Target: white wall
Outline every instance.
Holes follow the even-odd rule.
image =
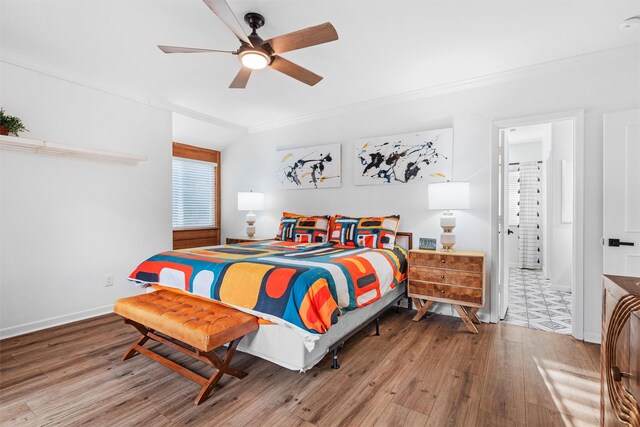
[[[237,139],[243,132],[227,128],[208,122],[176,113],[172,113],[172,135],[173,141],[215,150],[222,150],[231,142]]]
[[[135,166],[103,162],[56,157],[4,150],[0,154],[0,334],[5,337],[111,311],[114,299],[141,292],[126,280],[129,273],[144,259],[154,253],[171,248],[171,162],[171,113],[11,65],[0,63],[2,105],[8,113],[21,117],[30,131],[22,136],[70,145],[146,155],[149,159]],[[114,287],[104,287],[107,274],[114,274]]]
[[[534,141],[536,142],[520,143],[511,143],[509,146],[509,163],[520,163],[530,161],[543,161],[542,146],[542,141]]]
[[[554,288],[565,290],[571,290],[572,252],[572,223],[561,223],[562,160],[573,158],[573,125],[571,121],[561,121],[552,123],[552,151],[550,168],[551,172],[551,193],[549,197],[551,204],[551,214],[548,222],[550,230],[551,270],[551,283]]]
[[[640,62],[636,56],[626,59],[597,65],[567,66],[555,72],[545,72],[490,86],[371,108],[334,117],[325,118],[249,135],[240,139],[224,150],[222,173],[223,184],[222,205],[223,237],[242,234],[244,216],[236,210],[236,192],[251,189],[266,192],[266,211],[258,213],[258,235],[274,236],[281,211],[285,210],[313,213],[341,213],[353,215],[401,213],[401,230],[414,231],[414,237],[439,235],[438,213],[427,210],[426,185],[413,184],[402,186],[353,186],[353,140],[366,137],[454,126],[454,180],[471,180],[472,209],[458,214],[458,248],[483,250],[489,252],[493,220],[490,216],[490,189],[491,140],[490,129],[492,121],[576,109],[585,109],[585,204],[584,257],[585,338],[597,340],[600,333],[600,302],[602,262],[602,249],[600,243],[602,227],[602,116],[604,112],[640,107]],[[333,143],[343,143],[343,184],[340,189],[280,191],[275,176],[277,148]],[[484,312],[491,308],[488,293]]]

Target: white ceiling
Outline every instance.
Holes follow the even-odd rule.
[[[307,0],[227,0],[240,21],[246,12],[255,11],[266,16],[266,25],[258,32],[264,39],[328,21],[333,23],[340,37],[339,41],[284,54],[286,58],[323,76],[324,80],[312,88],[270,69],[254,72],[246,90],[232,90],[227,88],[240,66],[236,56],[221,54],[165,55],[155,47],[160,44],[235,50],[239,45],[237,39],[200,0],[2,0],[0,14],[0,48],[7,54],[18,55],[43,64],[59,73],[79,77],[139,97],[177,105],[230,122],[249,127],[287,119],[374,99],[536,64],[640,42],[640,31],[620,32],[618,24],[628,17],[640,14],[640,2],[612,0],[499,1]]]

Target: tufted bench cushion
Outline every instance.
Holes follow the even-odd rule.
[[[152,293],[117,300],[113,311],[123,317],[125,322],[135,327],[142,335],[125,353],[121,360],[125,361],[140,353],[199,384],[202,388],[195,400],[196,406],[207,399],[210,393],[224,373],[242,379],[246,373],[229,365],[239,342],[244,336],[258,328],[258,318],[215,302],[184,294],[177,291],[159,290]],[[165,345],[215,368],[211,376],[206,377],[144,346],[150,340]],[[228,343],[224,358],[217,355],[215,349]]]
[[[117,300],[114,307],[114,312],[127,319],[132,320],[149,328],[190,345],[200,350],[207,352],[254,331],[258,328],[258,321],[256,317],[218,303],[166,290],[160,290],[155,292]]]

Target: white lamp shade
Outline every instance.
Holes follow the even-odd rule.
[[[260,211],[264,209],[264,193],[248,192],[238,192],[238,211]]]
[[[428,205],[430,210],[453,210],[470,209],[470,186],[468,182],[447,182],[443,183],[428,184]]]

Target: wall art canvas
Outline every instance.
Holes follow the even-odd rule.
[[[355,147],[354,170],[354,184],[359,185],[392,184],[439,182],[452,179],[453,128],[442,129],[398,135],[363,139],[356,141]]]
[[[341,144],[326,145],[302,148],[298,148],[283,150],[278,150],[278,159],[279,163],[277,173],[277,177],[284,189],[309,189],[341,187]]]

